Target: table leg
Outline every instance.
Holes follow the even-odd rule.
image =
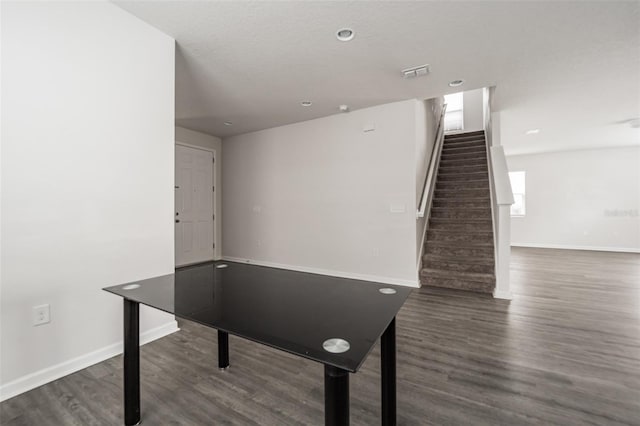
[[[349,372],[345,370],[329,365],[325,365],[324,370],[325,394],[325,426],[349,426]]]
[[[228,333],[218,330],[218,353],[219,369],[224,370],[229,367],[229,350],[228,337]]]
[[[386,329],[381,338],[381,377],[382,381],[381,385],[382,417],[382,426],[396,426],[396,347],[395,324],[395,317]]]
[[[140,423],[140,370],[139,347],[139,303],[124,299],[124,351],[123,355],[124,371],[124,418],[126,426],[132,426]]]

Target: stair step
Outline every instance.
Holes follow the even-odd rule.
[[[442,149],[444,153],[444,151],[477,150],[486,150],[486,148],[484,142],[476,144],[469,146],[462,145],[456,144],[447,144],[445,143]]]
[[[495,286],[495,277],[490,274],[483,274],[464,272],[459,272],[445,271],[434,269],[425,269],[420,270],[420,279],[422,283],[428,286],[432,286],[486,293],[492,293]]]
[[[476,139],[461,141],[456,141],[448,140],[450,141],[445,141],[443,146],[444,148],[451,147],[463,147],[468,146],[473,147],[480,146],[484,147],[485,146],[485,142],[484,138],[478,138],[480,139]]]
[[[478,260],[470,259],[464,259],[440,256],[432,254],[423,255],[422,268],[439,269],[453,271],[481,273],[494,274],[495,266],[493,259],[482,259]]]
[[[487,143],[486,142],[486,138],[482,135],[475,135],[477,136],[473,136],[454,138],[447,138],[445,137],[444,143],[449,145],[455,144],[472,142],[475,143],[481,142],[483,144]]]
[[[458,207],[462,208],[471,207],[485,207],[490,208],[491,205],[489,197],[476,197],[474,198],[459,199],[455,198],[434,198],[433,203],[433,207]]]
[[[431,210],[431,218],[470,218],[474,219],[491,218],[491,211],[489,207],[483,208],[476,207],[472,208],[440,207],[433,207]]]
[[[436,241],[462,242],[486,244],[493,244],[493,231],[480,231],[476,230],[466,231],[446,230],[438,229],[428,229],[427,234],[427,242]]]
[[[434,277],[447,278],[452,276],[460,279],[479,282],[482,282],[490,284],[495,284],[495,277],[493,274],[485,273],[478,273],[455,271],[442,270],[440,269],[423,268],[420,272],[421,277],[426,275]]]
[[[489,191],[485,188],[468,188],[470,189],[448,188],[436,187],[434,198],[445,199],[452,199],[465,200],[471,198],[478,198],[485,197],[489,195]]]
[[[488,219],[483,219],[461,218],[457,219],[447,218],[435,218],[431,217],[429,220],[428,229],[442,229],[460,231],[493,231],[492,220]]]
[[[479,158],[441,158],[440,162],[440,166],[450,167],[454,167],[478,165],[487,165],[487,161],[486,156]]]
[[[442,256],[448,256],[466,258],[489,259],[493,259],[494,253],[494,248],[492,244],[465,243],[434,241],[428,241],[425,245],[425,254],[436,254]]]
[[[439,172],[461,172],[465,173],[472,172],[480,172],[482,171],[487,172],[488,168],[487,164],[481,163],[483,164],[464,164],[466,163],[458,164],[443,164],[442,161],[439,165]]]
[[[479,145],[481,146],[460,147],[456,147],[444,146],[442,150],[443,155],[444,154],[452,154],[472,152],[483,152],[487,151],[484,145]]]
[[[451,133],[445,134],[445,139],[456,139],[470,137],[475,137],[480,136],[484,137],[484,130],[480,130],[476,131],[466,132],[455,133]]]
[[[483,180],[488,179],[488,171],[483,171],[481,172],[467,172],[469,173],[461,172],[450,172],[438,173],[437,180],[442,182],[447,181],[472,181]]]
[[[436,180],[436,188],[447,189],[484,189],[489,190],[489,179],[478,179],[476,180],[466,180],[462,181],[448,180]]]
[[[485,150],[476,152],[456,153],[449,153],[443,152],[440,159],[450,160],[473,159],[482,158],[486,161],[486,154]]]

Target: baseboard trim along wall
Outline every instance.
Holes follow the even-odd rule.
[[[575,250],[598,251],[619,252],[636,253],[640,253],[640,248],[611,247],[587,246],[564,245],[550,244],[526,243],[511,243],[512,248],[513,247],[542,248],[557,249]]]
[[[118,342],[89,353],[80,356],[61,363],[24,376],[6,384],[0,386],[0,401],[3,401],[63,377],[120,354],[123,352],[123,342]],[[141,345],[148,343],[173,333],[179,330],[177,322],[174,320],[168,323],[152,329],[140,334],[140,341]]]
[[[418,288],[420,287],[418,280],[411,280],[377,276],[362,274],[308,267],[283,264],[273,262],[250,259],[236,257],[224,256],[223,255],[222,260],[243,263],[247,263],[256,265],[296,271],[352,279],[370,281],[380,283],[405,286],[409,287]]]

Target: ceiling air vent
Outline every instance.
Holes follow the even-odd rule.
[[[427,65],[423,65],[402,70],[402,74],[404,78],[413,78],[417,77],[424,76],[430,73],[430,65],[426,64]]]

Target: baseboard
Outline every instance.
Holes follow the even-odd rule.
[[[575,250],[597,251],[616,252],[636,253],[640,253],[640,248],[609,247],[589,246],[562,245],[552,244],[526,243],[511,243],[512,248],[513,247],[540,248],[558,249]]]
[[[255,265],[296,271],[352,279],[388,284],[419,288],[420,286],[418,279],[414,280],[403,279],[373,275],[360,274],[347,272],[300,266],[290,265],[258,260],[227,256],[223,256],[222,259],[228,261],[253,264]]]
[[[513,294],[509,291],[502,291],[494,290],[493,295],[493,296],[496,299],[511,300],[513,299]]]
[[[78,371],[122,353],[123,349],[123,342],[118,342],[89,353],[80,356],[64,362],[21,377],[0,387],[0,401],[3,401]],[[179,330],[177,323],[174,319],[173,321],[140,334],[140,340],[141,346],[175,332]]]

